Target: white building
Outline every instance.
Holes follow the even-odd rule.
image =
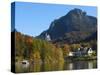
[[[24,60],[23,59],[22,64],[27,64],[28,65],[29,64],[28,60]]]
[[[71,52],[69,52],[68,56],[85,56],[86,55],[91,56],[92,55],[94,51],[93,52],[92,48],[86,48],[88,47],[81,49],[82,48],[78,48],[77,51]]]
[[[73,53],[74,52],[69,52],[69,56],[74,56]]]
[[[80,48],[78,48],[78,51],[80,51]]]
[[[29,67],[29,61],[27,60],[23,60],[21,63],[22,68],[26,68]]]
[[[93,52],[92,48],[89,48],[88,53],[89,57],[90,56],[94,53]]]

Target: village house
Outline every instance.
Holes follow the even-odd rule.
[[[69,52],[68,56],[71,56],[69,57],[74,56],[74,53],[73,52]]]
[[[21,63],[25,65],[29,65],[29,64],[28,60],[23,60]]]
[[[94,53],[93,52],[92,48],[89,48],[88,53],[89,57],[90,56]]]
[[[93,52],[92,48],[84,47],[86,48],[80,47],[82,48],[78,48],[78,50],[71,52],[69,52],[69,56],[78,56],[76,57],[81,56],[86,56],[86,55],[90,56],[94,53]]]
[[[25,68],[29,67],[29,61],[28,60],[25,60],[21,61],[21,65],[24,69]]]

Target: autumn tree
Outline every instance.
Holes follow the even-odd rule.
[[[70,46],[68,44],[64,44],[62,47],[63,52],[63,56],[66,57],[67,57],[70,51]]]

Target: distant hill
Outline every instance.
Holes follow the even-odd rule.
[[[90,36],[85,39],[85,41],[96,40],[97,40],[97,31],[95,32]]]
[[[97,31],[97,18],[92,16],[88,15],[87,14],[84,10],[83,12],[81,9],[74,8],[76,9],[74,9],[70,11],[64,16],[60,17],[60,18],[55,20],[51,23],[49,28],[48,29],[44,31],[38,36],[36,37],[43,39],[48,40],[48,39],[52,41],[59,40],[59,39],[62,40],[66,41],[67,43],[71,43],[78,42],[84,40],[89,37]],[[49,35],[49,39],[48,37]]]

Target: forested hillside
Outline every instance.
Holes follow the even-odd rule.
[[[54,45],[44,40],[33,38],[35,37],[29,37],[31,36],[24,35],[18,32],[15,32],[15,37],[16,35],[15,39],[16,43],[15,45],[16,45],[15,49],[16,53],[16,61],[21,61],[19,60],[27,59],[34,62],[39,62],[48,63],[55,62],[60,63],[64,62],[63,53],[62,49],[61,48]]]

